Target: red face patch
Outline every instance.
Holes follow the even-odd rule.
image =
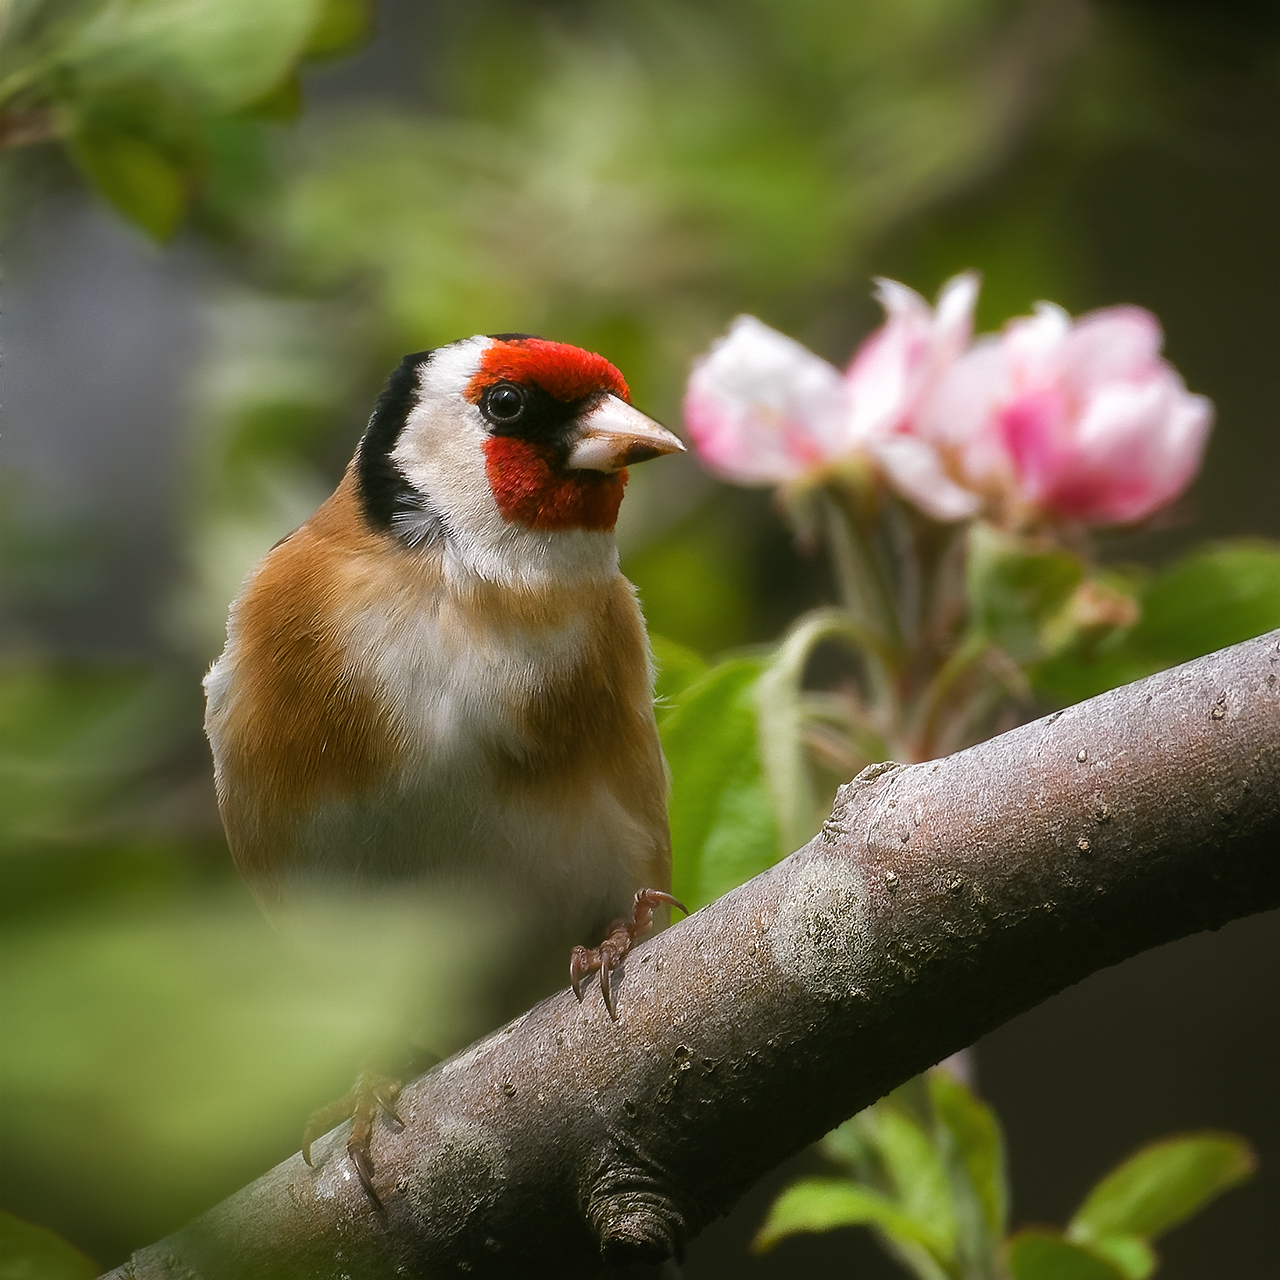
[[[612,474],[584,471],[564,475],[552,466],[552,450],[514,437],[494,436],[484,442],[486,476],[502,517],[545,531],[576,529],[607,531],[614,528],[627,479],[625,469]]]
[[[551,446],[523,438],[518,434],[492,435],[484,444],[486,475],[502,517],[544,531],[578,529],[606,532],[614,528],[627,477],[625,470],[610,475],[585,470],[566,472],[557,466],[557,453]],[[568,344],[531,337],[493,340],[482,356],[479,368],[464,392],[470,402],[479,403],[488,389],[501,381],[534,386],[566,405],[606,392],[630,403],[630,392],[620,372],[602,356]]]
[[[630,394],[626,383],[619,371],[602,356],[571,345],[535,338],[520,338],[494,341],[482,356],[480,366],[466,388],[466,398],[473,403],[477,403],[488,387],[501,380],[536,384],[559,401],[572,402],[599,392],[609,392],[630,403]]]

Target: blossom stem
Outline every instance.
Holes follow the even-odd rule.
[[[822,493],[825,530],[842,605],[866,629],[878,636],[889,651],[899,655],[902,647],[902,632],[891,592],[864,532],[863,523],[848,496],[829,485]]]
[[[804,671],[813,649],[826,640],[845,641],[865,661],[871,683],[893,697],[893,687],[882,639],[842,608],[818,609],[800,619],[781,645],[774,660],[760,678],[756,692],[760,751],[767,781],[774,798],[784,841],[789,849],[812,836],[818,804],[804,754],[803,725],[807,709],[802,694]],[[896,718],[888,705],[891,724]]]
[[[939,716],[950,696],[969,671],[984,657],[991,647],[987,638],[979,633],[972,633],[935,673],[919,699],[912,717],[915,723],[908,736],[913,746],[913,762],[931,759],[936,753],[934,740]]]

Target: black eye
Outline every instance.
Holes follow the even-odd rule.
[[[499,383],[487,391],[482,398],[480,407],[486,418],[495,425],[508,426],[519,420],[525,411],[528,398],[524,389],[511,383]]]

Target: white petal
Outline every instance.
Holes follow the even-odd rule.
[[[1087,314],[1076,322],[1066,342],[1064,357],[1065,374],[1078,395],[1103,382],[1116,379],[1142,379],[1151,375],[1158,366],[1163,336],[1159,323],[1150,312],[1135,306],[1116,306]]]
[[[949,279],[940,290],[935,311],[935,345],[943,359],[953,359],[959,356],[969,342],[972,335],[974,309],[980,285],[979,276],[973,272],[966,272]]]
[[[906,285],[888,278],[877,277],[874,282],[876,286],[874,295],[884,308],[887,318],[927,325],[932,321],[932,311],[927,302],[920,294]]]
[[[847,415],[846,391],[839,371],[803,346],[750,316],[739,316],[725,337],[716,342],[691,374],[685,404],[686,423],[704,461],[729,479],[751,484],[770,484],[792,479],[812,467],[835,459],[843,448]]]
[[[976,514],[982,506],[981,497],[956,483],[947,475],[938,452],[920,439],[903,434],[876,441],[872,452],[897,492],[934,519],[946,522],[968,518]]]

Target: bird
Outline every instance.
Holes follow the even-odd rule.
[[[597,972],[609,1017],[618,1018],[610,977],[633,942],[672,906],[668,775],[655,724],[652,657],[637,592],[621,573],[614,529],[630,466],[685,449],[679,437],[635,408],[622,373],[600,354],[528,334],[477,335],[406,356],[388,379],[334,494],[251,570],[229,610],[226,647],[205,676],[206,718],[219,809],[234,863],[268,910],[314,887],[479,889],[575,943],[570,952],[570,983],[582,1001],[585,981]],[[377,1104],[392,1116],[395,1084],[358,1097],[348,1151],[375,1204],[369,1144]]]

